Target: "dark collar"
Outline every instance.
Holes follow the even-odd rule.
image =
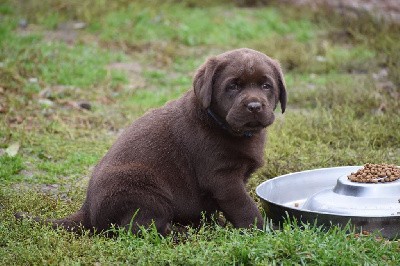
[[[243,136],[247,138],[251,138],[253,135],[253,133],[249,131],[245,131],[242,135],[238,135],[230,126],[226,121],[216,114],[209,108],[207,108],[207,112],[208,116],[212,118],[216,123],[219,127],[233,135],[238,136]]]

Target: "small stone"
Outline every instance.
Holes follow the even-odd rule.
[[[51,96],[52,94],[50,89],[48,88],[44,88],[46,89],[41,90],[38,95],[41,98],[51,98]]]
[[[74,23],[73,24],[73,29],[77,30],[82,29],[84,29],[86,27],[86,23],[82,22],[76,22]]]
[[[20,19],[18,23],[18,24],[20,28],[25,29],[28,27],[28,20],[26,19]]]
[[[28,79],[29,83],[38,83],[38,79],[34,77],[32,77]]]
[[[86,101],[81,101],[77,102],[78,106],[83,109],[90,110],[92,109],[90,108],[92,108],[90,103]]]
[[[316,61],[321,62],[325,62],[328,60],[323,56],[316,56]]]
[[[38,99],[38,103],[43,106],[46,107],[50,107],[54,106],[54,102],[48,99]]]

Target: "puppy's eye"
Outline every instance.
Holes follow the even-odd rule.
[[[238,90],[239,90],[239,85],[237,83],[233,83],[229,85],[228,86],[229,91],[230,90],[235,90],[233,91]]]
[[[262,84],[261,88],[265,90],[268,90],[273,88],[272,84],[268,83],[263,83],[265,84]]]

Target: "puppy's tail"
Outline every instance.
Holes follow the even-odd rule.
[[[29,219],[41,224],[48,225],[55,229],[60,228],[62,228],[70,232],[83,233],[84,229],[89,229],[87,225],[84,224],[84,214],[83,210],[80,210],[75,213],[71,215],[61,219],[47,219],[39,217],[35,217],[28,214],[29,213],[21,212],[15,213],[14,215],[17,220],[28,219]]]

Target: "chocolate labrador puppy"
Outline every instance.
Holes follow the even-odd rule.
[[[153,222],[160,234],[169,233],[171,223],[188,224],[199,223],[203,213],[210,214],[220,210],[235,227],[246,228],[256,225],[260,229],[263,225],[263,219],[255,203],[246,191],[245,184],[252,173],[263,164],[263,153],[266,134],[265,128],[273,123],[275,109],[280,101],[282,113],[285,111],[287,97],[282,73],[278,62],[259,52],[249,49],[237,49],[210,58],[198,69],[193,81],[193,90],[187,92],[180,98],[170,102],[160,108],[149,111],[126,129],[95,168],[89,183],[86,199],[80,210],[65,218],[57,220],[36,220],[72,231],[81,226],[90,230],[103,231],[114,225],[131,229],[134,233],[138,232],[140,226],[150,226]]]

